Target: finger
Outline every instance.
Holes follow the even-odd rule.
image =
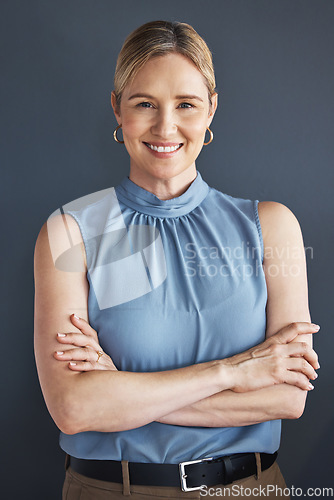
[[[286,373],[286,378],[285,383],[298,387],[303,390],[309,391],[314,389],[314,386],[310,383],[308,378],[303,374],[295,371],[289,371],[289,369]]]
[[[87,348],[81,348],[69,349],[65,351],[55,351],[54,356],[57,360],[66,361],[89,361],[93,363],[97,362],[98,356],[96,351],[89,347]]]
[[[302,357],[308,365],[317,370],[320,366],[318,362],[318,357],[315,351],[305,342],[292,342],[287,344],[274,344],[264,348],[258,348],[253,350],[250,357],[256,358],[270,356],[275,356],[276,358],[280,358],[283,363],[285,357]]]
[[[309,363],[303,358],[295,358],[291,357],[286,360],[286,366],[288,370],[293,371],[297,371],[303,373],[308,379],[315,380],[318,376],[318,375]]]
[[[280,347],[285,348],[287,353],[291,356],[302,356],[314,369],[318,369],[320,366],[318,360],[318,356],[316,352],[305,342],[294,342]]]
[[[57,340],[62,344],[70,344],[75,345],[78,347],[84,347],[89,346],[96,350],[101,350],[101,348],[97,341],[93,338],[80,333],[72,332],[67,333],[57,333]]]
[[[282,357],[282,359],[287,356],[292,356],[303,357],[314,369],[318,369],[320,366],[318,360],[318,356],[316,352],[305,342],[292,342],[287,344],[275,344],[261,350],[261,349],[254,350],[253,357],[261,357],[269,355],[274,355]]]
[[[285,344],[290,342],[295,339],[298,335],[305,334],[310,334],[318,332],[321,326],[312,323],[304,322],[294,322],[281,329],[281,330],[271,337],[270,340],[278,343]]]
[[[82,333],[88,336],[90,336],[94,338],[97,338],[97,333],[85,319],[79,317],[75,314],[71,314],[70,318],[73,324],[82,331]]]
[[[101,364],[97,363],[93,363],[89,361],[72,361],[74,362],[69,362],[68,366],[70,370],[77,371],[86,372],[91,371],[102,370],[106,370],[106,368]]]

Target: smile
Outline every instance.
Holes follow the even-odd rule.
[[[145,145],[152,150],[157,152],[160,153],[168,153],[176,151],[182,147],[184,145],[181,143],[176,145],[160,146],[156,146],[149,143],[144,142]]]

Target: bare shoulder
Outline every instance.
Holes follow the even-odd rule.
[[[87,268],[85,247],[79,226],[75,219],[71,215],[65,214],[57,214],[50,217],[43,225],[37,237],[35,248],[35,261],[52,261],[55,266],[65,271],[85,271]]]
[[[268,201],[258,203],[258,209],[264,244],[264,257],[263,266],[267,285],[268,297],[266,310],[267,320],[266,336],[269,337],[291,322],[311,322],[308,301],[308,291],[306,259],[302,233],[297,218],[289,208],[280,203]],[[299,336],[298,341],[305,341],[311,343],[310,335]]]
[[[272,201],[263,201],[258,203],[258,212],[263,236],[264,244],[268,244],[279,243],[282,239],[295,240],[300,240],[301,234],[301,230],[300,225],[296,216],[288,207],[281,203]]]

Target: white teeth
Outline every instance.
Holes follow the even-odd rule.
[[[166,146],[168,147],[159,146],[159,147],[151,145],[151,144],[146,143],[150,148],[151,149],[158,152],[173,152],[180,148],[182,144],[180,144],[176,146]]]

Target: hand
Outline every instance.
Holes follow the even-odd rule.
[[[255,390],[272,385],[286,383],[296,386],[303,390],[312,390],[313,386],[310,384],[309,379],[316,379],[318,375],[314,370],[320,367],[317,355],[313,349],[305,342],[292,342],[299,334],[306,334],[315,333],[319,328],[312,324],[304,322],[297,322],[288,325],[262,343],[244,352],[223,360],[234,368],[234,377],[235,383],[231,389],[236,392],[246,392],[251,390]]]
[[[63,361],[69,361],[68,367],[72,370],[81,372],[85,371],[102,370],[117,370],[112,360],[107,354],[103,352],[98,340],[97,332],[90,326],[88,322],[81,318],[77,318],[73,313],[70,318],[75,327],[82,331],[79,333],[72,332],[68,333],[57,333],[57,340],[63,347],[53,354],[56,360]]]

